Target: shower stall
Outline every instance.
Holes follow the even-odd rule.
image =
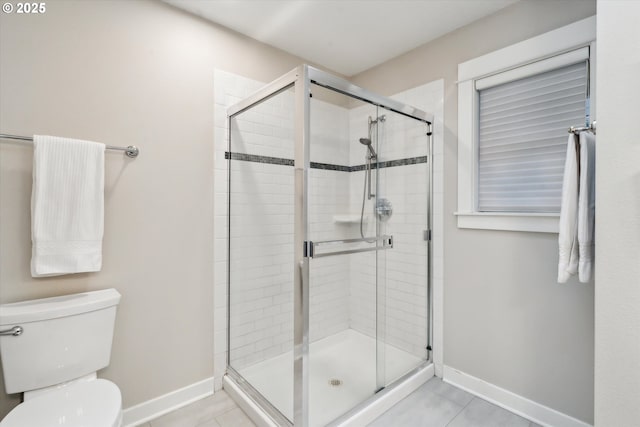
[[[431,115],[397,101],[373,93],[318,69],[302,65],[228,108],[228,231],[227,276],[228,286],[227,375],[224,382],[260,413],[261,424],[307,426],[364,425],[432,376],[431,345],[432,326],[430,254],[431,232]]]

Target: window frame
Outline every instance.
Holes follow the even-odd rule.
[[[501,230],[558,233],[559,213],[486,212],[477,211],[478,134],[479,102],[475,81],[503,73],[585,47],[590,47],[590,65],[589,70],[590,92],[590,119],[595,121],[595,60],[596,18],[593,16],[574,23],[462,63],[458,65],[458,205],[456,213],[458,228]]]

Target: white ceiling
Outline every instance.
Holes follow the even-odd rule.
[[[162,0],[179,8],[186,10],[253,38],[348,76],[364,71],[436,38],[516,2],[518,0]]]

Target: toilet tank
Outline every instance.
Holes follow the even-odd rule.
[[[0,332],[19,326],[24,330],[19,336],[0,335],[0,361],[3,369],[6,392],[10,394],[38,389],[72,380],[97,371],[109,365],[116,309],[121,296],[115,289],[104,290],[0,305]]]

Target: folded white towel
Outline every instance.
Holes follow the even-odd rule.
[[[591,276],[594,247],[595,201],[595,136],[588,132],[580,132],[580,175],[578,209],[578,223],[577,234],[579,246],[579,260],[578,275],[579,281],[585,283],[589,281]]]
[[[578,267],[577,217],[578,199],[578,169],[576,135],[570,134],[568,139],[562,190],[562,196],[559,226],[559,249],[558,282],[565,283],[571,275],[576,274]]]
[[[31,274],[36,277],[95,271],[101,270],[104,208],[104,144],[86,141],[48,136],[36,136],[34,138],[34,152],[32,202],[32,251]]]

